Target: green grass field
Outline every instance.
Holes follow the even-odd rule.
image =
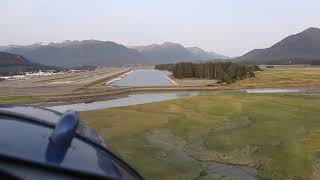
[[[32,96],[0,96],[0,104],[4,104],[17,103],[25,103],[23,102],[29,103],[35,100]]]
[[[196,179],[202,173],[201,179],[225,179],[225,177],[217,176],[213,174],[203,175],[206,170],[204,162],[217,161],[248,166],[258,169],[258,176],[267,179],[319,179],[320,159],[320,94],[294,94],[290,95],[272,94],[218,93],[213,93],[208,95],[177,100],[118,108],[83,112],[81,116],[92,127],[96,128],[112,148],[120,153],[122,157],[130,162],[148,179]]]
[[[305,66],[307,67],[301,66],[276,66],[275,68],[267,69],[261,72],[256,72],[256,77],[248,78],[236,82],[230,85],[232,87],[285,87],[283,86],[290,87],[298,87],[296,86],[305,87],[320,87],[320,66]]]

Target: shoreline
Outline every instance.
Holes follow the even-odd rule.
[[[162,87],[164,88],[149,87],[151,88],[145,87],[136,87],[132,88],[118,89],[110,92],[96,93],[91,94],[87,93],[84,95],[78,94],[80,95],[70,95],[72,96],[66,95],[57,97],[55,96],[49,98],[41,102],[21,103],[14,103],[12,104],[19,105],[28,105],[45,106],[49,106],[64,105],[80,103],[89,103],[93,102],[111,100],[126,97],[129,95],[134,94],[138,94],[164,92],[173,92],[190,91],[194,91],[213,92],[223,90],[229,90],[229,89],[207,88],[206,89],[202,88],[170,88]]]
[[[122,79],[124,77],[128,75],[134,71],[132,70],[130,70],[130,71],[120,75],[120,76],[114,78],[104,84],[104,86],[111,86],[109,85],[113,86],[111,84]]]
[[[176,86],[180,85],[179,84],[171,78],[170,79],[169,75],[164,75],[167,80],[171,82],[170,83]]]
[[[317,92],[320,87],[270,87],[262,88],[258,87],[244,88],[234,88],[218,86],[214,87],[187,87],[175,86],[165,87],[167,86],[159,87],[152,86],[154,87],[131,87],[100,91],[86,92],[80,92],[76,94],[53,95],[47,96],[34,96],[34,100],[27,102],[14,102],[0,103],[0,104],[21,105],[47,106],[52,106],[73,104],[80,103],[90,103],[99,101],[103,101],[116,99],[125,97],[132,94],[154,93],[161,92],[170,92],[193,91],[211,92],[226,91],[237,91],[241,92],[246,90],[263,89],[299,89],[309,91],[312,93]],[[299,93],[304,93],[302,92],[296,92]]]

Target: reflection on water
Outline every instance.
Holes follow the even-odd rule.
[[[65,112],[66,110],[70,110],[83,111],[100,109],[116,107],[124,106],[141,104],[161,101],[173,99],[177,99],[185,97],[194,96],[201,94],[203,92],[195,91],[183,91],[179,92],[166,92],[156,93],[134,94],[130,95],[126,97],[112,100],[103,101],[99,101],[91,103],[82,103],[66,105],[54,106],[47,108],[61,112]],[[252,88],[254,89],[249,89],[235,90],[237,91],[249,93],[320,93],[320,88]]]
[[[64,105],[48,107],[50,109],[55,110],[60,112],[64,112],[67,110],[85,111],[90,110],[102,109],[107,108],[124,106],[140,104],[155,102],[186,97],[199,95],[201,93],[199,92],[195,92],[189,91],[191,92],[168,92],[154,93],[136,94],[130,95],[126,97],[122,98],[104,101],[99,101],[91,103],[80,103],[76,104]]]
[[[320,92],[320,88],[314,88],[311,87],[307,88],[258,88],[246,89],[240,90],[240,91],[248,93],[318,93]]]
[[[115,86],[166,86],[171,85],[170,81],[165,77],[171,73],[167,71],[161,71],[153,69],[137,69],[125,76],[118,80],[111,83],[110,85]]]

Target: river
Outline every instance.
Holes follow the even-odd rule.
[[[98,101],[90,103],[78,103],[74,104],[62,105],[47,107],[49,109],[55,110],[60,112],[64,112],[67,110],[85,111],[92,110],[103,109],[108,108],[125,106],[142,104],[154,102],[158,102],[162,101],[182,98],[187,97],[196,96],[202,94],[209,93],[202,91],[178,91],[174,92],[157,92],[138,94],[132,94],[125,97],[120,98],[111,100],[102,101]],[[236,92],[254,93],[258,94],[265,93],[320,93],[320,88],[252,88],[248,89],[233,90]],[[222,89],[218,91],[223,91]]]
[[[320,88],[314,87],[297,87],[293,88],[251,88],[238,90],[241,92],[251,93],[256,94],[260,94],[277,93],[320,93]]]
[[[112,86],[119,86],[123,87],[132,86],[167,86],[171,85],[171,82],[169,81],[167,76],[172,73],[167,71],[163,71],[152,69],[139,69],[132,71],[123,77],[114,79],[110,83],[106,83],[109,85]]]
[[[165,92],[153,93],[135,94],[129,95],[126,97],[111,100],[103,101],[99,101],[91,103],[80,103],[65,105],[63,105],[47,107],[49,109],[55,110],[60,112],[64,112],[67,110],[72,110],[83,111],[92,110],[103,109],[107,108],[124,106],[142,104],[162,101],[186,97],[195,96],[201,94],[201,92],[195,91],[187,91],[183,92]]]

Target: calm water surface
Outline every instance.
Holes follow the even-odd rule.
[[[121,79],[114,82],[109,85],[118,86],[166,86],[171,85],[170,81],[165,77],[171,73],[167,71],[161,71],[154,69],[137,69],[130,73],[126,76],[122,77]]]
[[[209,92],[191,91],[182,91],[178,92],[159,92],[139,94],[133,94],[126,97],[111,100],[92,102],[94,103],[81,103],[66,105],[52,106],[47,108],[61,112],[65,112],[67,110],[71,110],[82,111],[102,109],[108,108],[125,106],[141,104],[149,103],[181,98],[186,97],[195,96],[208,93]],[[320,88],[252,88],[254,89],[249,89],[235,90],[238,91],[248,93],[320,93]]]
[[[308,87],[304,88],[302,87],[298,87],[296,88],[259,88],[243,89],[239,91],[249,93],[255,93],[259,94],[263,93],[267,94],[265,93],[320,93],[320,88],[314,87]]]
[[[123,98],[120,98],[111,100],[103,101],[99,101],[91,103],[81,103],[66,105],[47,107],[49,109],[55,110],[60,112],[64,112],[67,110],[85,111],[89,110],[106,109],[104,108],[119,107],[124,106],[141,104],[155,102],[163,101],[172,99],[176,99],[186,97],[195,96],[201,94],[201,92],[197,92],[187,91],[185,92],[169,92],[153,93],[137,94],[133,94]]]

